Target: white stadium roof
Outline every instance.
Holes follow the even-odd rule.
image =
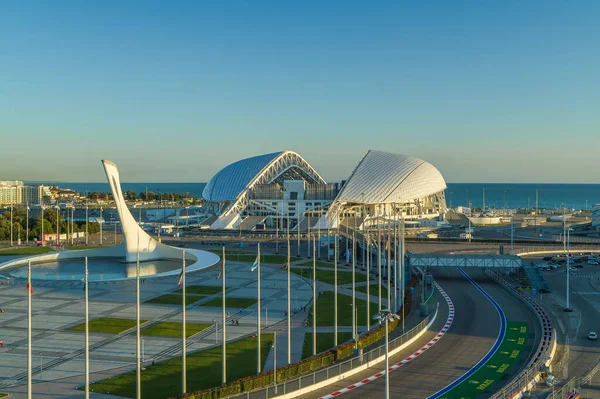
[[[205,200],[216,202],[235,200],[237,197],[258,174],[278,156],[283,154],[283,150],[279,152],[271,153],[244,159],[233,163],[220,170],[218,173],[213,176],[205,187],[202,195]]]
[[[440,172],[431,164],[423,160],[405,155],[372,150],[369,150],[361,160],[337,197],[336,202],[349,202],[370,204],[391,203],[403,203],[435,194],[446,189],[446,183]]]

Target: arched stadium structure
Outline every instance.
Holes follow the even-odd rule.
[[[446,211],[444,191],[447,186],[442,175],[433,165],[420,159],[406,155],[370,150],[362,158],[346,182],[340,187],[336,184],[329,184],[296,152],[284,151],[262,155],[241,160],[226,166],[212,177],[203,191],[203,196],[208,212],[215,215],[210,224],[214,229],[255,229],[258,225],[262,228],[297,228],[303,230],[315,228],[336,228],[342,224],[358,227],[367,219],[370,225],[381,223],[388,219],[403,218],[418,224],[430,219],[436,219]]]
[[[299,155],[292,151],[281,151],[240,160],[225,167],[212,177],[203,191],[203,197],[209,212],[217,216],[210,226],[216,229],[253,228],[262,224],[266,227],[272,227],[277,219],[279,227],[284,228],[291,224],[296,225],[307,210],[326,209],[337,195],[337,185],[329,184]]]
[[[444,191],[447,187],[443,176],[433,165],[423,160],[410,156],[374,150],[370,150],[362,158],[324,216],[320,218],[318,224],[320,228],[337,228],[341,223],[359,225],[368,219],[370,224],[377,224],[387,219],[402,219],[415,222],[439,218],[446,210],[446,204]]]

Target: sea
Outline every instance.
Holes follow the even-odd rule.
[[[589,210],[596,204],[600,204],[600,184],[570,184],[504,183],[447,183],[446,200],[448,206],[455,207],[460,205],[481,208],[485,197],[485,208],[535,208],[537,203],[537,208],[556,209],[564,208],[578,210]],[[143,183],[137,182],[132,183],[122,182],[122,189],[126,191],[130,190],[140,194],[146,190],[158,193],[188,193],[195,197],[200,198],[206,183],[194,182]],[[37,185],[41,184],[57,186],[74,190],[81,193],[90,192],[111,192],[108,183],[62,182],[25,182],[26,184]]]

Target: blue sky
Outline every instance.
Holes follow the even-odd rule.
[[[0,5],[0,179],[71,181],[102,181],[101,158],[116,161],[125,181],[207,181],[216,171],[237,159],[283,149],[296,150],[326,178],[333,181],[347,177],[367,148],[415,155],[435,164],[449,182],[600,182],[597,165],[600,141],[600,1],[431,1],[423,2],[375,1],[176,1],[114,1],[89,2],[63,1],[6,1]]]

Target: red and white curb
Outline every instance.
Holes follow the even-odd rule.
[[[425,345],[404,359],[397,363],[389,366],[388,372],[391,372],[405,365],[418,357],[432,347],[446,334],[453,322],[454,318],[454,306],[452,300],[440,286],[436,281],[435,285],[446,301],[449,309],[449,314],[445,324],[438,334]],[[384,370],[367,378],[325,396],[320,397],[319,399],[331,399],[367,384],[385,375],[386,371]]]

